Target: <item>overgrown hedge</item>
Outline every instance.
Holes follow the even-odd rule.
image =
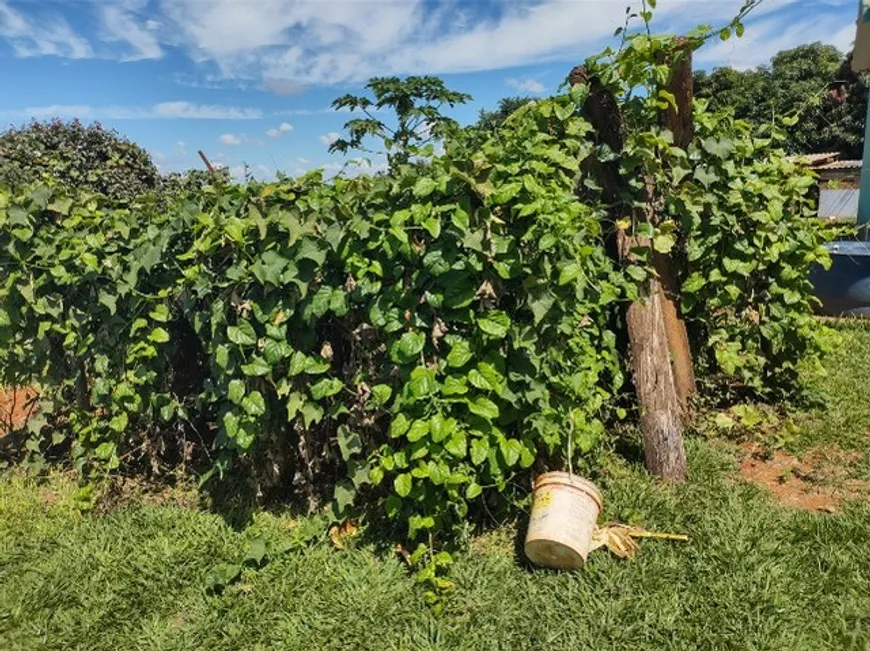
[[[599,146],[582,111],[584,93],[576,86],[570,94],[527,104],[477,150],[456,137],[443,156],[395,168],[385,175],[326,180],[318,173],[270,184],[208,186],[170,204],[151,198],[120,209],[104,199],[44,185],[21,191],[0,190],[0,331],[3,383],[40,385],[43,407],[26,447],[33,454],[68,454],[80,467],[115,468],[136,462],[181,464],[198,448],[209,455],[212,475],[234,466],[254,470],[263,488],[279,487],[315,504],[326,494],[339,514],[364,504],[396,523],[413,542],[461,535],[477,505],[496,506],[536,469],[585,463],[626,394],[621,311],[650,271],[641,260],[623,268],[606,253],[605,231],[613,227],[649,231],[656,249],[676,256],[700,371],[763,397],[784,397],[798,390],[797,367],[819,359],[823,332],[812,317],[808,268],[826,260],[821,227],[810,216],[808,172],[785,161],[775,139],[755,139],[746,125],[698,108],[696,139],[686,152],[672,147],[667,132],[655,125],[633,131],[622,154]],[[655,229],[649,224],[606,224],[607,206],[583,161],[619,157],[625,178],[651,179],[662,221]],[[450,558],[427,543],[416,554],[423,580],[442,588],[439,570]],[[661,107],[654,93],[624,102],[632,124]],[[633,181],[624,200],[630,208],[649,183]]]
[[[160,175],[149,154],[141,147],[97,123],[84,125],[78,119],[67,122],[56,119],[44,122],[35,121],[20,127],[11,127],[0,134],[0,184],[19,187],[43,181],[61,183],[83,190],[100,193],[114,200],[131,200],[158,187]]]

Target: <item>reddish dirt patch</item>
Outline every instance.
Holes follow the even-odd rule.
[[[812,511],[835,512],[842,501],[870,495],[870,482],[848,478],[849,467],[855,463],[861,455],[843,453],[835,448],[821,448],[808,453],[802,460],[780,451],[769,454],[758,443],[748,443],[741,446],[741,450],[745,453],[740,462],[740,475],[746,480],[766,488],[786,507]]]
[[[38,394],[31,388],[16,388],[0,389],[0,439],[10,431],[20,427],[25,424],[34,411],[33,399]]]

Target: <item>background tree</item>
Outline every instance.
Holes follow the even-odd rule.
[[[798,113],[799,119],[789,130],[790,137],[786,145],[791,153],[809,153],[839,150],[845,157],[860,158],[862,154],[864,123],[868,93],[866,76],[852,73],[850,60],[834,47],[817,42],[782,51],[773,57],[769,66],[762,66],[753,70],[739,71],[728,67],[718,68],[710,73],[700,71],[695,74],[695,96],[709,99],[713,109],[729,107],[734,110],[735,116],[757,125],[769,124],[774,116],[780,117]]]
[[[102,194],[113,199],[130,200],[156,188],[159,181],[159,174],[148,153],[139,146],[97,123],[85,126],[78,120],[67,122],[53,120],[46,122],[35,121],[25,126],[11,128],[0,134],[0,183],[18,186],[49,178],[61,184]]]
[[[440,78],[429,76],[411,76],[404,79],[397,77],[383,77],[373,78],[365,85],[374,98],[349,94],[335,100],[331,105],[335,110],[346,109],[362,112],[366,117],[352,119],[344,125],[349,137],[337,139],[330,147],[328,151],[345,153],[350,150],[369,151],[363,142],[368,138],[374,138],[382,141],[386,149],[387,160],[391,168],[406,163],[426,145],[443,138],[459,129],[456,121],[443,115],[441,111],[443,107],[462,104],[471,99],[470,95],[448,89]],[[388,124],[374,114],[384,108],[392,109],[396,122]]]
[[[500,99],[495,110],[480,109],[478,120],[473,126],[473,128],[488,132],[494,131],[499,126],[514,112],[521,107],[534,100],[534,98],[527,96],[513,96]]]

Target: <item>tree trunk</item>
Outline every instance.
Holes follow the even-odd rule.
[[[686,468],[679,403],[674,384],[662,306],[665,302],[659,281],[653,277],[641,290],[641,296],[628,307],[626,317],[631,356],[632,373],[641,413],[641,426],[644,442],[645,465],[650,472],[670,481],[680,481],[686,478]],[[576,67],[570,72],[569,81],[572,85],[580,83],[588,85],[590,92],[583,109],[602,142],[618,153],[624,149],[625,133],[621,113],[615,98],[595,77],[590,77],[584,67]],[[602,186],[605,200],[613,206],[610,215],[614,222],[621,218],[624,205],[620,200],[621,181],[616,160],[601,164],[596,161],[593,166]],[[617,231],[617,250],[619,260],[628,260],[632,248],[651,245],[649,238],[630,238],[622,231]],[[638,215],[638,219],[654,222],[655,215],[651,199],[646,205],[646,214]]]
[[[672,256],[653,253],[653,265],[659,275],[662,292],[662,312],[671,360],[674,384],[679,404],[685,414],[691,398],[696,392],[696,382],[690,345],[685,324],[679,313],[680,292]],[[676,107],[670,105],[663,114],[664,125],[673,133],[675,146],[683,149],[687,148],[693,137],[693,109],[692,47],[686,38],[677,38],[675,50],[671,51],[666,62],[671,66],[671,75],[664,89],[674,96]]]
[[[632,363],[633,379],[641,413],[641,428],[643,433],[645,465],[649,472],[671,481],[685,480],[687,474],[679,403],[669,356],[669,340],[666,329],[665,308],[667,304],[658,279],[652,278],[638,300],[629,305],[626,316]],[[632,247],[651,247],[649,238],[622,237],[621,257],[627,258]]]

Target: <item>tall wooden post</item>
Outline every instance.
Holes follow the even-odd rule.
[[[653,265],[659,276],[663,291],[662,312],[670,355],[677,399],[685,416],[691,398],[696,392],[696,382],[690,345],[685,324],[679,313],[680,292],[672,257],[667,254],[661,254],[653,251]],[[688,39],[681,37],[674,40],[675,47],[666,55],[666,63],[671,66],[671,75],[664,89],[674,97],[675,105],[667,108],[663,113],[663,123],[673,134],[675,146],[686,150],[694,136],[693,119],[692,47]]]
[[[658,278],[651,278],[641,288],[641,296],[627,308],[626,317],[631,356],[632,373],[641,414],[641,426],[644,443],[645,465],[650,472],[670,481],[680,481],[686,478],[686,465],[679,403],[675,389],[663,313],[663,293]],[[600,140],[618,153],[623,150],[625,142],[624,124],[618,104],[612,93],[604,87],[596,77],[590,77],[584,67],[576,67],[569,76],[570,84],[588,84],[589,95],[584,106],[585,113],[598,134]],[[604,190],[606,201],[613,207],[610,215],[615,222],[623,217],[624,205],[619,200],[621,182],[617,162],[595,163],[595,172]],[[618,231],[617,253],[621,260],[630,259],[632,249],[638,247],[651,247],[650,238],[626,235],[623,231]],[[647,201],[645,214],[635,216],[640,220],[655,223],[652,201]]]

